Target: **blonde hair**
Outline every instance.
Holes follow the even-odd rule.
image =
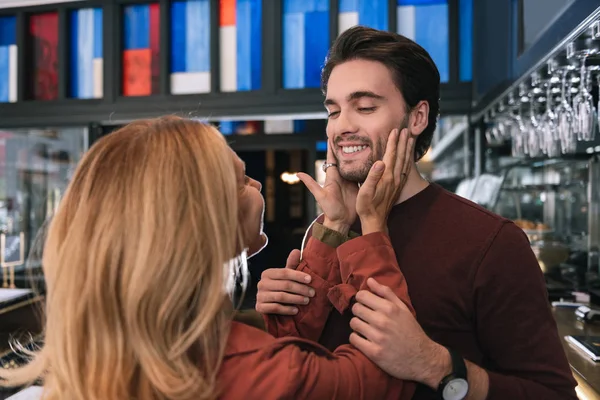
[[[218,396],[217,377],[229,330],[231,302],[224,288],[227,279],[224,268],[238,251],[238,194],[232,153],[221,134],[211,126],[176,117],[134,122],[98,141],[83,158],[52,221],[44,250],[43,264],[47,285],[45,343],[28,364],[19,369],[0,372],[1,386],[26,385],[41,376],[44,384],[44,399],[110,400],[149,399],[211,399]]]

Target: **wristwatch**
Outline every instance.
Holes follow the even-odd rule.
[[[464,360],[460,354],[449,348],[447,348],[451,356],[452,368],[452,372],[442,379],[441,383],[439,384],[437,392],[441,400],[461,400],[465,398],[469,389],[469,385],[467,379],[467,369]]]

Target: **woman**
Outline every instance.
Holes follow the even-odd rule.
[[[44,381],[44,399],[113,400],[145,399],[332,398],[382,398],[412,391],[414,386],[390,378],[353,347],[344,345],[332,354],[314,343],[294,338],[275,339],[264,331],[234,321],[234,309],[230,299],[236,276],[245,277],[245,257],[258,251],[267,243],[261,227],[264,205],[259,183],[244,175],[244,166],[216,129],[195,121],[172,117],[135,122],[100,140],[85,154],[53,219],[44,250],[43,263],[47,284],[46,325],[44,345],[27,365],[17,370],[0,372],[3,386],[27,384],[39,377]],[[317,279],[329,268],[327,250],[315,244],[315,254],[307,254],[303,265]],[[385,253],[379,267],[402,279],[393,254]],[[385,235],[373,237],[364,246],[385,245]],[[326,298],[329,288],[324,284],[314,298]],[[344,268],[366,268],[341,259]],[[389,209],[373,221],[375,226],[385,219]]]

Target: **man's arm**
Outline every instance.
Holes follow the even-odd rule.
[[[548,300],[544,277],[524,232],[513,223],[505,223],[484,256],[474,278],[474,298],[478,341],[491,366],[487,371],[489,386],[487,400],[512,398],[535,399],[577,399],[574,389],[576,384],[564,352]]]
[[[487,370],[466,360],[469,386],[468,400],[543,399],[553,400],[576,399],[574,380],[564,353],[548,301],[543,276],[527,239],[522,230],[512,223],[504,223],[482,257],[479,267],[470,278],[474,282],[473,295],[477,340],[486,359]],[[350,326],[367,339],[352,334],[351,342],[389,374],[398,378],[420,382],[435,390],[443,378],[451,372],[451,360],[448,351],[428,337],[411,314],[391,292],[390,288],[373,281],[368,283],[370,291],[362,291],[357,294],[357,303],[352,310],[355,316]]]

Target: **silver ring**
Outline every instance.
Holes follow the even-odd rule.
[[[337,164],[333,163],[325,163],[322,165],[322,169],[326,174],[327,169],[330,167],[337,167]]]

